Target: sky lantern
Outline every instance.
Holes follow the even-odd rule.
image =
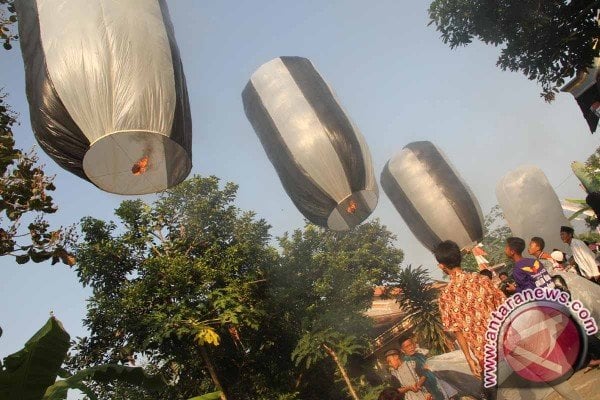
[[[246,115],[253,127],[278,175],[285,190],[300,212],[312,223],[338,231],[347,230],[359,224],[368,217],[377,205],[378,190],[373,171],[370,152],[362,135],[343,110],[332,90],[317,71],[309,59],[298,57],[278,57],[259,67],[254,73],[242,93],[242,98]]]
[[[27,97],[29,102],[31,123],[41,148],[62,167],[106,191],[121,194],[143,194],[159,191],[178,184],[188,175],[191,168],[191,120],[185,78],[165,0],[132,0],[122,1],[100,0],[18,0],[16,4],[19,21],[20,43],[25,64]]]
[[[483,239],[483,218],[480,206],[475,196],[442,152],[430,141],[420,141],[408,144],[387,162],[381,174],[381,184],[384,191],[417,239],[429,250],[433,250],[436,245],[445,240],[453,240],[461,249],[470,250]]]
[[[546,244],[545,251],[549,253],[554,249],[566,251],[566,247],[560,239],[560,226],[570,226],[569,222],[565,216],[559,199],[542,170],[534,166],[521,166],[507,173],[498,183],[496,189],[496,196],[505,218],[513,234],[523,239],[528,243],[531,238],[535,236],[543,238]]]

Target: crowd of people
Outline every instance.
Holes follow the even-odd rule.
[[[488,322],[491,315],[509,296],[526,290],[541,287],[552,287],[565,291],[574,299],[580,300],[594,315],[598,317],[600,296],[600,259],[594,254],[593,247],[574,237],[574,229],[563,225],[560,230],[560,238],[571,250],[570,256],[555,248],[551,253],[545,252],[545,240],[539,237],[531,238],[528,247],[524,239],[516,237],[506,239],[505,254],[514,264],[512,272],[503,271],[498,274],[486,268],[478,273],[470,273],[461,269],[462,253],[457,244],[451,241],[443,241],[433,250],[440,269],[450,278],[448,285],[442,290],[438,302],[443,328],[454,337],[464,355],[473,376],[481,381],[484,364],[484,352]],[[419,351],[412,338],[404,338],[399,349],[390,349],[385,354],[391,377],[391,386],[380,393],[379,400],[443,400],[459,398],[462,394],[459,389],[441,379],[427,367],[427,357]],[[589,339],[587,370],[600,367],[600,341],[592,335]],[[568,381],[552,387],[565,398],[574,400],[581,398],[568,383]],[[486,389],[482,387],[480,397],[490,399],[496,398],[496,389]],[[530,257],[523,256],[526,246]]]

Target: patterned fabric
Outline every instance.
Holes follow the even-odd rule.
[[[439,299],[439,307],[444,328],[451,332],[462,332],[475,358],[483,363],[484,355],[485,336],[488,320],[493,311],[502,304],[506,297],[500,290],[496,288],[488,278],[481,275],[460,270],[451,276],[451,282],[443,289]]]

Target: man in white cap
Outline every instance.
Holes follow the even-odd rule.
[[[387,351],[385,355],[387,363],[390,368],[390,372],[393,378],[397,379],[399,386],[397,389],[398,393],[404,394],[406,400],[433,400],[432,396],[426,389],[424,385],[426,380],[426,376],[419,375],[411,363],[406,362],[402,359],[398,350],[393,349]]]
[[[597,283],[600,283],[600,270],[596,262],[594,253],[589,248],[583,241],[574,238],[574,232],[573,228],[566,226],[561,226],[560,233],[561,240],[570,246],[574,258],[581,272],[584,277]]]

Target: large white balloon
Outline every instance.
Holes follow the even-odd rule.
[[[359,224],[368,217],[377,205],[378,191],[368,147],[362,135],[341,107],[334,93],[308,59],[299,57],[280,57],[270,61],[258,68],[249,81],[242,94],[245,112],[261,142],[286,191],[300,212],[311,222],[334,230],[343,231]]]
[[[158,191],[174,185],[185,179],[191,168],[191,122],[185,78],[165,0],[17,0],[20,40],[25,63],[27,96],[29,101],[32,126],[42,148],[62,167],[107,191],[122,194],[140,194]]]
[[[451,240],[457,243],[459,247],[469,249],[483,239],[483,218],[480,206],[473,193],[444,155],[433,143],[426,141],[410,143],[388,161],[381,174],[381,184],[384,191],[418,240],[427,248],[431,250],[442,241]]]
[[[513,234],[523,239],[528,243],[531,238],[535,236],[543,238],[546,244],[545,250],[549,252],[556,248],[562,251],[567,251],[567,246],[560,240],[560,226],[571,226],[564,214],[559,199],[542,170],[534,166],[521,166],[506,174],[496,186],[496,196],[505,218]]]

